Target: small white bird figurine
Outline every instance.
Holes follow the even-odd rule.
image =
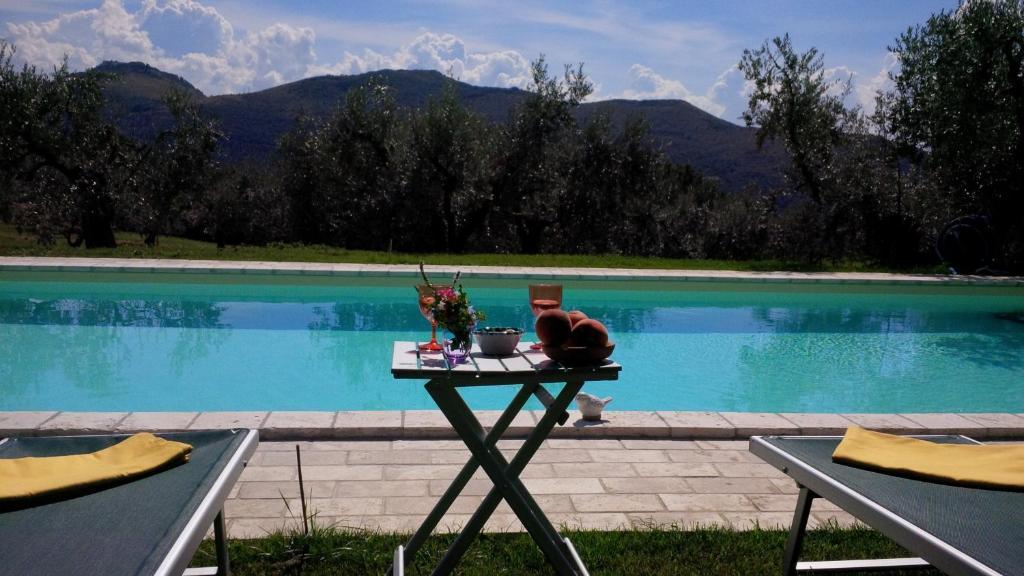
[[[597,421],[601,420],[602,409],[614,399],[611,397],[599,398],[585,392],[582,392],[576,395],[575,400],[584,420],[593,421]]]

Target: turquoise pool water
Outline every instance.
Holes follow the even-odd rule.
[[[430,329],[417,310],[413,279],[178,274],[1,272],[0,277],[0,410],[87,410],[92,411],[433,409],[420,382],[392,380],[389,371],[391,341],[426,338]],[[617,345],[615,358],[625,367],[618,382],[588,385],[590,392],[616,397],[612,408],[624,410],[808,411],[821,412],[1024,411],[1024,290],[996,289],[774,285],[745,283],[564,282],[566,306],[581,309],[607,324]],[[465,281],[475,304],[489,313],[489,324],[532,326],[525,281],[469,279]],[[476,408],[501,408],[514,390],[504,387],[471,391],[468,398]]]

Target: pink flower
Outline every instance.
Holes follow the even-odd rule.
[[[455,291],[451,288],[443,288],[437,291],[437,296],[444,300],[453,300],[457,297]]]

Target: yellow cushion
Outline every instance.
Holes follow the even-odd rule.
[[[173,464],[186,462],[192,449],[188,444],[162,439],[148,433],[138,433],[115,445],[93,453],[47,457],[29,457],[9,459],[0,459],[0,503],[11,504],[22,504],[38,497],[51,497],[60,492],[69,491],[75,492],[125,480],[151,472]]]
[[[960,485],[1006,489],[1024,489],[1024,445],[941,444],[918,439],[875,432],[856,427],[850,427],[833,454],[833,461],[911,477]]]

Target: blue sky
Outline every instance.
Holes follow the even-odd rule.
[[[871,108],[873,92],[884,85],[886,73],[898,65],[886,49],[900,32],[927,19],[931,13],[956,7],[956,0],[681,1],[501,2],[487,0],[338,2],[332,1],[152,0],[28,1],[0,0],[0,36],[17,45],[19,59],[48,68],[67,54],[72,68],[83,69],[108,59],[144,61],[184,77],[208,94],[251,91],[318,74],[352,74],[383,68],[430,68],[452,73],[464,81],[481,85],[526,87],[529,61],[544,53],[555,71],[563,64],[582,62],[597,88],[595,98],[683,98],[726,120],[736,121],[743,107],[743,79],[734,68],[744,48],[753,48],[772,36],[789,32],[799,50],[817,46],[835,79],[853,78],[856,87],[850,101]]]

